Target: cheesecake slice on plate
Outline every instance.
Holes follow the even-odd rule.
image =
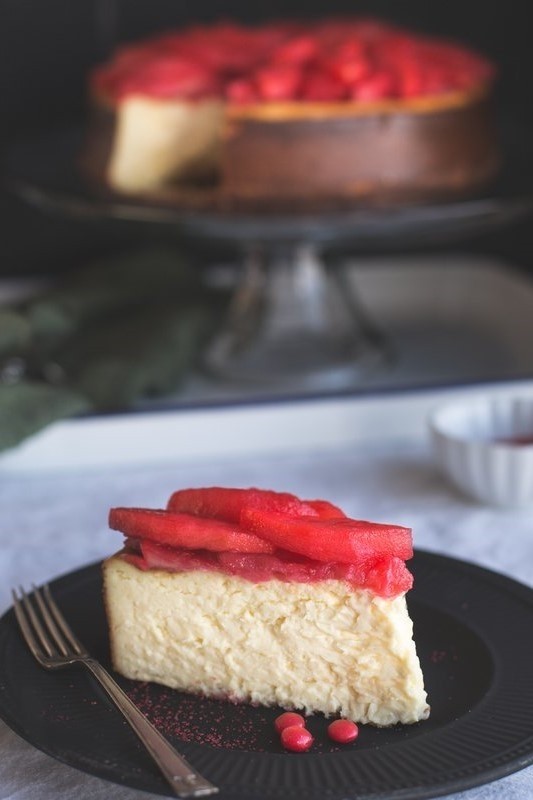
[[[405,598],[413,580],[404,562],[413,555],[410,529],[351,519],[327,501],[303,501],[286,493],[213,487],[174,492],[166,509],[113,508],[110,513],[110,526],[126,534],[124,549],[104,562],[104,591],[114,669],[130,679],[155,682],[180,690],[228,700],[336,715],[379,726],[416,722],[428,717],[429,709]]]

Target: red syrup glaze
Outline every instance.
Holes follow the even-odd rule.
[[[133,681],[128,681],[125,687],[127,694],[163,735],[178,742],[191,742],[219,749],[239,751],[280,753],[284,750],[281,740],[281,734],[277,732],[273,720],[275,709],[258,706],[245,702],[236,702],[229,698],[217,698],[188,694],[152,683]],[[307,720],[314,740],[313,751],[319,753],[338,752],[342,747],[327,736],[326,729],[327,721],[319,715],[315,715]],[[59,721],[56,709],[51,709],[48,716]]]
[[[382,597],[393,597],[408,591],[412,586],[413,578],[402,559],[389,556],[353,564],[330,562],[321,562],[279,549],[273,555],[226,552],[220,553],[204,550],[190,550],[170,548],[147,540],[130,540],[126,540],[126,548],[120,556],[142,571],[157,569],[175,572],[202,570],[217,572],[240,577],[253,583],[259,583],[274,579],[287,582],[314,583],[326,580],[343,580],[354,589],[367,589]]]
[[[167,688],[144,682],[133,682],[128,686],[127,694],[143,713],[166,737],[175,738],[183,742],[192,742],[213,747],[234,750],[249,750],[263,753],[266,745],[264,731],[269,728],[269,709],[254,709],[254,714],[250,714],[250,706],[246,704],[227,703],[227,698],[215,699],[183,694]]]
[[[493,441],[497,444],[509,445],[518,447],[529,446],[533,445],[533,434],[518,436],[497,438]]]
[[[195,100],[208,97],[226,97],[233,103],[303,100],[326,102],[361,100],[405,99],[471,89],[494,78],[495,69],[486,59],[454,43],[405,31],[375,20],[346,18],[304,23],[291,21],[252,27],[228,23],[191,27],[157,36],[121,47],[109,61],[93,70],[90,83],[94,91],[115,100],[134,95]]]

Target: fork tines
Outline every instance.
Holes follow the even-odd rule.
[[[32,586],[32,594],[28,595],[23,588],[19,587],[18,593],[13,589],[12,594],[15,614],[21,630],[31,652],[40,663],[58,658],[83,657],[87,655],[87,651],[76,638],[57,606],[52,596],[47,583],[42,589]]]

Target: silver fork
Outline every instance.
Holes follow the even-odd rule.
[[[15,615],[24,638],[31,652],[42,667],[53,670],[81,664],[91,672],[123,715],[154,760],[176,795],[181,798],[199,797],[215,794],[219,790],[194,770],[137,708],[100,663],[93,658],[73,633],[52,597],[48,584],[40,589],[32,586],[34,600],[19,586],[19,592],[12,591]]]

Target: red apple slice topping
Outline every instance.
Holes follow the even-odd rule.
[[[301,500],[293,494],[253,488],[248,489],[217,487],[179,490],[173,493],[167,505],[168,510],[222,520],[239,524],[244,509],[252,508],[275,511],[285,515],[296,516],[306,515],[319,516],[319,511],[314,509],[312,504],[318,501],[305,502]],[[339,509],[337,516],[342,514]],[[320,501],[321,504],[327,501]],[[331,504],[326,505],[332,508]]]
[[[367,588],[383,597],[391,597],[411,589],[412,577],[404,562],[413,555],[411,530],[402,526],[381,524],[348,518],[341,509],[325,500],[301,500],[293,494],[268,490],[209,487],[174,491],[166,510],[141,508],[112,508],[109,517],[110,527],[124,533],[127,537],[124,557],[141,569],[163,569],[175,571],[209,569],[240,576],[255,583],[273,579],[300,582],[312,582],[324,580],[343,580],[355,587]]]
[[[413,554],[411,530],[404,527],[344,518],[340,519],[318,519],[314,517],[291,517],[272,511],[250,508],[242,510],[241,519],[242,527],[255,533],[275,546],[322,561],[333,561],[349,563],[359,562],[386,556],[394,556],[403,560],[411,558]]]
[[[227,97],[231,103],[306,101],[311,102],[367,101],[425,96],[472,88],[494,79],[495,67],[480,55],[448,41],[403,30],[372,19],[347,17],[305,23],[294,21],[248,26],[224,22],[208,25],[197,25],[151,37],[143,41],[119,47],[110,61],[94,69],[91,75],[91,88],[112,98],[138,94],[162,98]]]
[[[319,499],[315,500],[305,500],[304,503],[312,508],[321,519],[346,518],[346,514],[338,507],[328,501]]]
[[[240,577],[254,583],[260,583],[274,579],[287,582],[312,583],[324,580],[342,580],[356,588],[366,588],[383,597],[392,597],[410,590],[413,581],[412,575],[400,559],[386,558],[371,563],[350,564],[318,562],[281,551],[273,555],[229,552],[217,552],[205,550],[190,550],[170,547],[146,539],[127,544],[123,557],[138,568],[144,570],[157,569],[176,572],[204,570],[215,571]]]
[[[234,551],[246,553],[272,553],[274,548],[269,542],[252,533],[243,530],[236,525],[219,520],[202,518],[188,514],[174,513],[166,510],[137,508],[118,508],[111,509],[109,516],[109,526],[113,529],[118,530],[130,537],[152,540],[160,544],[178,548],[194,549],[205,549],[213,551]]]

